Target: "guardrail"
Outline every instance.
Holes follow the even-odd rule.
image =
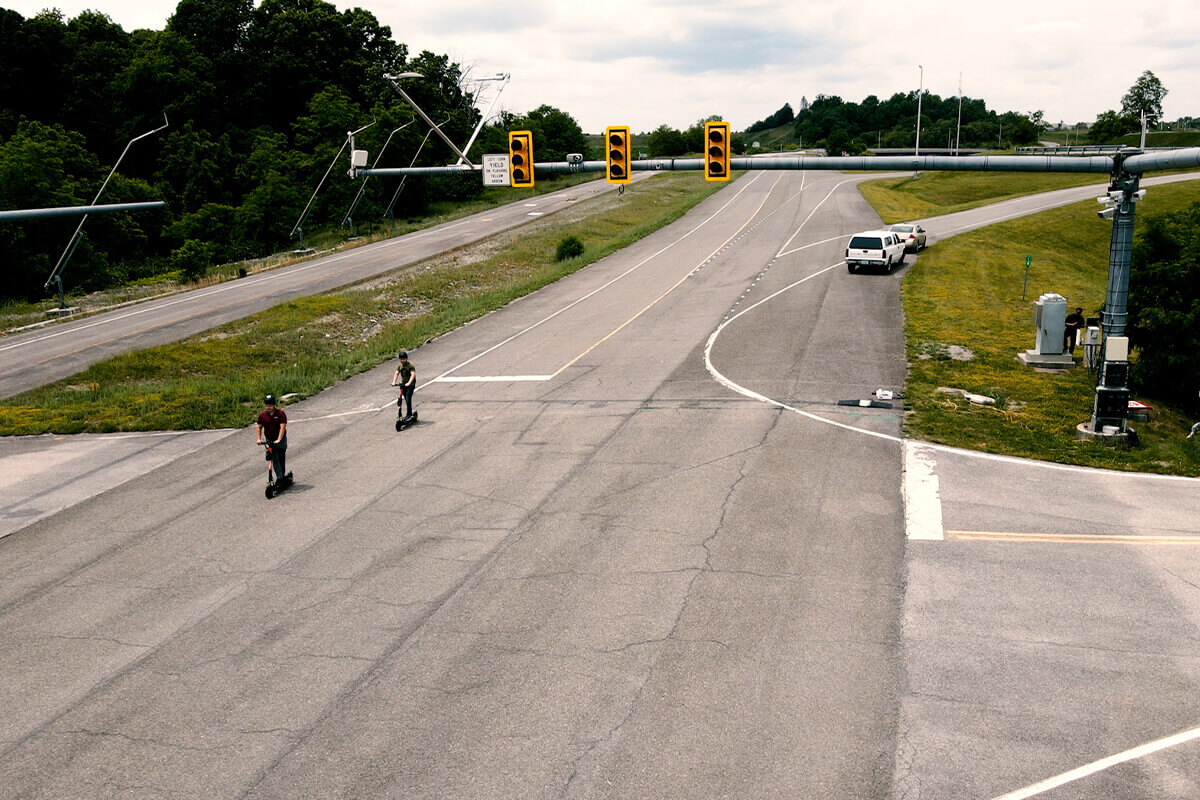
[[[1115,153],[1129,146],[1123,145],[1065,145],[1050,147],[1034,147],[1030,146],[1014,148],[1014,153],[1018,154],[1039,155],[1088,155],[1111,153]],[[1143,152],[1154,151],[1167,151],[1186,148],[1183,146],[1142,147]]]

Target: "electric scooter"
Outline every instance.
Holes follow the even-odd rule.
[[[271,499],[276,495],[288,488],[294,483],[292,472],[288,471],[286,475],[277,478],[274,474],[273,445],[268,441],[259,443],[263,446],[267,448],[268,483],[265,490],[265,495],[267,499]]]

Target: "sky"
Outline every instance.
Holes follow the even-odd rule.
[[[333,0],[340,11],[357,6],[372,12],[413,55],[425,50],[448,55],[476,77],[508,72],[512,76],[495,107],[521,114],[545,103],[570,113],[589,134],[611,125],[627,125],[639,133],[665,124],[680,129],[716,114],[740,131],[789,103],[798,112],[802,98],[834,94],[849,102],[923,89],[946,98],[962,94],[985,100],[990,110],[1030,113],[1041,109],[1048,124],[1090,122],[1104,110],[1120,108],[1122,97],[1144,71],[1151,70],[1168,90],[1163,106],[1165,120],[1200,115],[1200,4],[1193,0],[1160,0],[1142,10],[1125,0],[1064,0],[1045,5],[949,0],[911,0],[905,4],[878,0],[601,0],[587,3],[580,0]],[[164,27],[176,0],[0,0],[0,4],[27,17],[54,6],[69,18],[88,8],[103,12],[127,30]],[[481,84],[480,106],[485,110],[498,84]]]

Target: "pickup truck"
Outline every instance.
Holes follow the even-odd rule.
[[[905,260],[905,243],[893,232],[876,230],[858,233],[852,236],[847,247],[845,256],[848,272],[853,273],[860,267],[875,266],[889,272],[894,264],[903,264]]]

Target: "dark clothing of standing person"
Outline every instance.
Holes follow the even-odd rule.
[[[265,442],[271,446],[267,449],[266,459],[273,462],[276,480],[286,477],[285,466],[287,443],[286,433],[287,421],[286,413],[275,406],[275,398],[271,395],[267,395],[264,401],[265,410],[261,412],[257,419],[257,441],[261,444]]]
[[[407,416],[413,416],[413,394],[415,390],[416,374],[415,366],[408,361],[408,355],[406,351],[399,351],[398,356],[400,362],[393,377],[392,386],[401,386],[401,395],[398,399],[398,406],[402,413],[405,404],[407,404],[408,412]]]
[[[1064,349],[1068,350],[1073,356],[1079,332],[1085,325],[1085,320],[1082,314],[1083,309],[1077,307],[1074,312],[1066,317],[1064,335]]]

